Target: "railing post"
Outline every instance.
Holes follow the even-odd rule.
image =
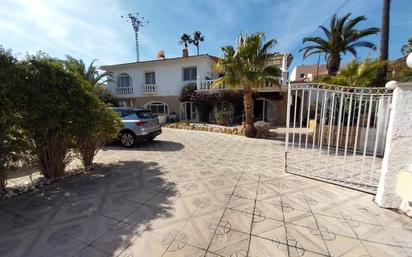
[[[286,123],[286,127],[285,144],[285,154],[288,150],[289,140],[289,131],[290,119],[290,115],[291,97],[291,86],[289,81],[288,85],[287,96],[287,106]],[[286,154],[285,157],[286,159]]]
[[[398,181],[399,173],[405,173],[412,176],[412,87],[412,82],[402,83],[392,81],[387,83],[386,88],[394,89],[386,138],[386,143],[384,156],[382,164],[381,177],[379,183],[375,200],[379,206],[387,208],[399,208],[412,216],[412,207],[409,202],[412,201],[412,187],[410,186],[408,195],[399,195],[399,183],[402,182],[412,183],[412,181]]]
[[[201,85],[200,76],[197,76],[196,80],[197,90],[201,90]]]

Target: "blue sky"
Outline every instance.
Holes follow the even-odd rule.
[[[98,58],[98,65],[135,61],[134,35],[130,24],[125,22],[120,16],[132,12],[139,12],[150,22],[140,30],[140,50],[141,60],[155,59],[158,50],[165,50],[167,57],[181,56],[181,47],[178,43],[180,35],[184,32],[189,33],[199,29],[205,36],[205,40],[201,45],[201,52],[219,56],[221,46],[233,44],[239,32],[248,33],[259,31],[265,32],[267,38],[275,38],[279,41],[274,51],[291,52],[295,57],[292,65],[316,63],[317,57],[302,60],[301,55],[298,51],[303,37],[311,35],[321,35],[320,30],[316,31],[318,25],[325,24],[331,16],[346,0],[210,0],[141,0],[137,1],[105,0],[96,1],[86,0],[0,0],[0,44],[23,56],[26,52],[31,53],[41,50],[61,59],[67,54],[83,59],[87,62]],[[412,34],[412,0],[392,0],[390,36],[390,59],[401,57],[400,48]],[[359,27],[380,26],[380,20],[382,0],[352,0],[339,11],[340,15],[350,12],[355,16],[364,14],[369,19]],[[377,56],[378,51],[362,50],[359,57]],[[379,45],[379,36],[370,36],[369,40]],[[195,49],[191,46],[190,53],[195,53]],[[346,56],[344,62],[353,57]]]

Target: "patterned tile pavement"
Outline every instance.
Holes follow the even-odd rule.
[[[82,257],[118,256],[125,257],[152,257],[158,256],[207,257],[284,256],[352,256],[356,257],[377,256],[412,256],[412,222],[410,218],[376,206],[371,195],[283,173],[283,147],[281,143],[213,133],[165,129],[163,134],[153,143],[144,143],[133,149],[122,149],[118,147],[108,147],[99,153],[97,160],[104,163],[117,163],[99,168],[86,175],[70,178],[33,193],[9,200],[0,202],[0,257],[12,256],[55,257],[61,256]]]

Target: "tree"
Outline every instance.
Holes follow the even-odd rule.
[[[203,37],[200,31],[195,31],[193,34],[193,39],[189,42],[192,43],[197,49],[197,55],[199,55],[199,48],[200,42],[203,42],[204,40],[204,35]]]
[[[279,77],[281,76],[280,67],[270,64],[270,59],[272,55],[269,52],[277,42],[274,38],[264,42],[264,33],[255,33],[250,35],[239,35],[236,46],[227,46],[220,48],[223,52],[224,57],[217,62],[216,68],[226,74],[214,82],[214,86],[226,85],[230,87],[236,87],[241,86],[243,89],[243,99],[245,115],[245,135],[248,137],[256,137],[256,129],[254,128],[252,107],[253,105],[252,88],[261,86],[267,83],[274,83],[279,84]]]
[[[102,101],[109,105],[117,105],[118,100],[108,89],[102,85],[108,82],[113,82],[112,76],[112,72],[105,72],[99,73],[97,68],[94,64],[96,60],[95,58],[86,68],[86,66],[82,59],[76,59],[66,54],[67,59],[63,62],[65,69],[71,73],[78,78],[88,82],[92,86],[93,90]]]
[[[118,106],[119,101],[117,97],[108,89],[107,89],[106,85],[100,84],[101,85],[96,85],[93,89],[93,91],[97,94],[98,98],[102,101],[108,106]]]
[[[180,44],[185,46],[185,48],[186,50],[188,46],[192,39],[191,40],[191,36],[185,33],[184,32],[180,38],[179,44],[180,42]]]
[[[122,123],[118,115],[111,110],[107,108],[103,102],[97,98],[92,89],[92,87],[85,88],[84,104],[82,110],[82,114],[78,116],[74,119],[74,148],[78,153],[84,167],[87,169],[92,165],[94,157],[104,144],[116,138],[120,129]]]
[[[314,44],[303,47],[299,52],[303,52],[303,57],[305,58],[311,55],[319,53],[324,53],[328,63],[326,64],[329,75],[336,75],[340,67],[341,58],[341,54],[351,53],[355,57],[357,57],[357,53],[356,48],[361,47],[366,47],[375,50],[376,46],[372,43],[361,39],[367,36],[379,33],[379,29],[374,27],[361,30],[355,29],[355,27],[359,22],[367,20],[365,16],[359,16],[353,19],[349,19],[350,13],[339,19],[335,14],[330,21],[329,28],[322,26],[318,26],[325,33],[325,38],[317,37],[306,37],[303,39],[303,43],[311,42]]]
[[[112,73],[107,71],[105,72],[99,73],[97,68],[94,64],[97,59],[95,59],[86,67],[86,66],[82,59],[76,59],[70,56],[71,55],[66,55],[67,60],[64,61],[64,67],[75,76],[78,76],[84,80],[87,81],[94,87],[107,82],[112,82]]]
[[[0,79],[1,83],[0,88],[0,194],[4,193],[7,180],[7,173],[13,169],[16,163],[25,153],[27,145],[27,140],[24,131],[20,128],[21,117],[17,103],[20,96],[17,86],[21,83],[16,58],[12,55],[11,51],[6,51],[0,45]]]
[[[374,82],[376,78],[378,72],[384,63],[378,60],[373,60],[368,58],[361,62],[355,60],[351,61],[348,65],[341,69],[338,75],[334,76],[327,75],[320,78],[318,81],[321,82],[338,85],[353,87],[366,87],[371,86]]]
[[[407,44],[404,44],[401,49],[401,51],[404,57],[405,56],[406,56],[412,52],[412,38],[411,36],[408,40]]]
[[[36,158],[42,173],[47,178],[54,178],[62,176],[67,165],[71,161],[69,151],[73,147],[74,137],[74,133],[78,124],[74,121],[84,113],[84,107],[88,100],[86,95],[83,81],[64,69],[62,61],[48,57],[44,54],[39,54],[34,56],[29,56],[19,64],[24,80],[19,86],[19,91],[23,93],[19,96],[22,122],[22,127],[30,139],[30,150]]]
[[[384,64],[378,72],[375,84],[378,86],[385,82],[387,75],[388,67],[387,63],[388,57],[389,33],[390,13],[390,0],[383,0],[383,7],[381,19],[381,29],[380,50],[380,61],[385,62]]]

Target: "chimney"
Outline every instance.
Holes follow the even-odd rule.
[[[183,48],[185,49],[182,49],[182,57],[187,58],[185,57],[189,57],[189,53],[187,48]]]

